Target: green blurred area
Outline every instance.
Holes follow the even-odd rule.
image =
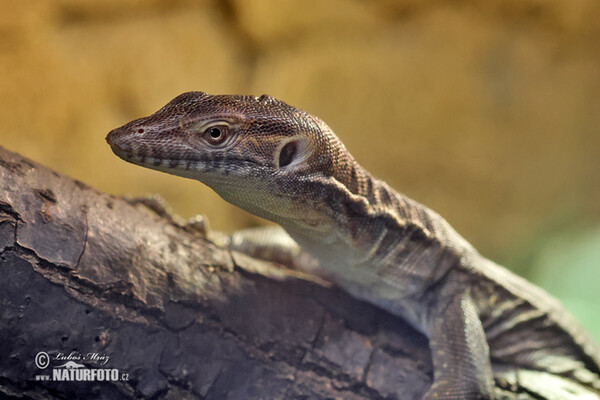
[[[178,94],[192,89],[216,93],[270,94],[321,117],[334,129],[361,164],[398,190],[436,210],[483,253],[537,282],[561,299],[599,338],[600,286],[597,279],[600,266],[600,46],[600,2],[593,0],[556,1],[506,0],[436,2],[407,0],[332,0],[328,1],[254,0],[98,0],[3,0],[0,18],[0,144],[109,193],[139,195],[158,192],[183,216],[206,213],[215,229],[230,230],[264,223],[230,206],[200,184],[126,164],[113,155],[103,139],[108,131],[130,120],[153,112]]]
[[[560,299],[565,306],[572,312],[575,317],[585,325],[599,343],[600,341],[600,313],[599,309],[600,261],[600,224],[594,227],[570,226],[563,229],[547,233],[538,238],[537,244],[528,249],[524,249],[527,262],[520,265],[528,272],[524,275]]]

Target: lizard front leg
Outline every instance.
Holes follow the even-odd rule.
[[[289,268],[321,275],[318,261],[312,256],[300,248],[300,246],[290,237],[284,229],[279,226],[263,226],[263,227],[243,229],[232,233],[229,237],[228,245],[229,249],[244,253],[253,257],[281,264]]]
[[[428,334],[434,369],[434,382],[423,398],[427,400],[434,400],[494,399],[494,384],[488,346],[481,322],[477,313],[476,308],[468,290],[450,283],[442,286],[442,290],[434,295],[435,300],[428,316]]]

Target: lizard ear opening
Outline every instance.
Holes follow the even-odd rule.
[[[294,140],[284,145],[281,149],[279,155],[279,161],[278,163],[280,168],[284,167],[290,164],[293,160],[296,154],[297,150],[297,144]]]

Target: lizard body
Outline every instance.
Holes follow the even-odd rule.
[[[363,299],[404,318],[429,338],[434,370],[434,381],[424,399],[489,399],[494,397],[494,370],[534,370],[554,374],[582,386],[594,398],[600,398],[600,351],[559,303],[543,291],[483,257],[440,216],[426,207],[396,192],[384,182],[373,177],[357,163],[331,129],[320,119],[268,96],[215,96],[200,92],[188,92],[179,96],[151,116],[136,120],[110,132],[107,140],[116,154],[127,161],[157,170],[198,180],[209,186],[227,201],[254,214],[277,223],[307,252],[314,256],[330,278],[354,296]]]

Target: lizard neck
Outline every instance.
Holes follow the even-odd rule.
[[[323,266],[332,277],[355,295],[378,303],[424,292],[467,254],[475,251],[441,216],[426,207],[396,192],[385,183],[373,177],[357,163],[347,158],[343,172],[328,180],[317,180],[311,183],[314,187],[308,193],[318,194],[314,216],[308,215],[308,219],[323,221],[313,228],[296,220],[279,222],[299,244],[318,258]]]

